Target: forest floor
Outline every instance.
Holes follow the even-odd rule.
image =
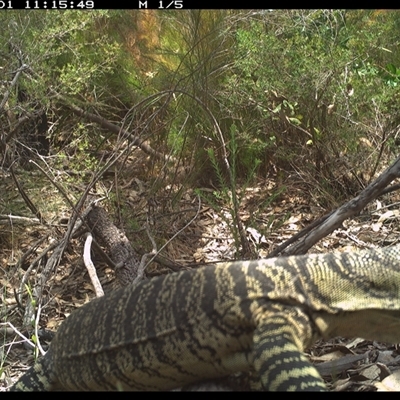
[[[119,196],[110,195],[115,187],[115,176],[103,179],[96,187],[97,192],[107,197],[103,204],[118,227],[124,231],[136,250],[149,253],[153,246],[143,227],[147,223],[152,237],[159,247],[165,245],[161,254],[186,270],[203,263],[240,258],[237,251],[231,208],[224,197],[217,202],[206,201],[211,197],[200,196],[193,190],[180,191],[178,186],[171,183],[155,189],[154,181],[148,180],[135,168],[125,170],[118,182]],[[15,293],[21,289],[26,291],[24,302],[32,301],[29,292],[40,277],[40,266],[30,270],[29,265],[49,244],[60,239],[64,233],[71,210],[56,187],[35,171],[24,171],[16,174],[25,191],[39,210],[47,223],[43,224],[36,220],[20,195],[10,174],[0,169],[0,256],[1,314],[0,390],[6,390],[34,361],[34,353],[14,331],[22,329],[23,304],[17,304]],[[240,199],[240,217],[246,229],[247,236],[259,258],[266,257],[271,251],[319,217],[330,211],[322,208],[303,185],[290,178],[278,184],[276,179],[262,179],[245,188],[237,188]],[[335,338],[329,341],[316,343],[308,352],[311,361],[318,366],[331,390],[340,391],[399,390],[399,384],[397,376],[400,354],[397,346],[356,339]],[[46,291],[42,301],[39,325],[41,329],[55,332],[60,323],[74,310],[94,298],[94,291],[82,260],[83,240],[79,238],[70,241],[58,267],[46,284]],[[385,203],[375,202],[365,213],[350,221],[314,246],[309,252],[316,253],[350,250],[383,246],[392,230],[390,213],[383,217]],[[84,183],[75,184],[73,176],[66,172],[52,177],[65,187],[70,197],[76,201],[85,188]],[[93,258],[99,278],[106,291],[111,289],[114,276],[113,270],[100,259]],[[168,267],[153,262],[147,269],[148,277],[171,272]],[[213,188],[205,188],[203,193],[212,194]],[[46,350],[47,340],[42,338],[42,345]],[[10,216],[27,217],[19,221]],[[28,250],[33,250],[28,256],[24,256]],[[393,202],[388,196],[384,201]],[[21,285],[23,277],[27,285]]]

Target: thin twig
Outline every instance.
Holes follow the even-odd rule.
[[[154,239],[150,233],[148,228],[149,226],[148,221],[146,221],[145,228],[147,234],[149,238],[149,239],[152,243],[153,248],[151,252],[143,254],[141,260],[140,265],[139,265],[136,278],[133,280],[132,285],[136,285],[138,283],[143,280],[144,270],[145,272],[146,267],[150,264],[151,260],[150,261],[150,262],[146,264],[146,260],[151,256],[153,255],[153,256],[157,255],[157,246]]]
[[[9,322],[3,322],[5,323],[0,323],[0,325],[6,325],[10,326],[11,329],[19,336],[27,342],[30,346],[35,347],[35,344],[29,339],[25,336],[16,328]]]
[[[181,229],[177,232],[160,248],[157,253],[153,255],[153,256],[148,262],[145,267],[146,268],[155,258],[165,247],[181,233],[188,227],[192,224],[199,214],[200,212],[201,205],[201,201],[200,196],[196,196],[198,197],[199,205],[196,213],[194,217]]]
[[[85,241],[83,257],[84,263],[88,271],[92,284],[95,290],[96,296],[96,297],[100,297],[104,296],[104,292],[96,272],[96,269],[92,261],[90,256],[91,246],[92,240],[93,238],[91,233],[87,233],[86,239]]]
[[[16,84],[21,73],[25,70],[29,68],[26,64],[23,64],[21,67],[16,70],[16,73],[12,81],[11,82],[9,89],[5,91],[2,102],[0,104],[0,112],[3,110],[5,105],[8,100],[11,90]]]
[[[40,343],[40,341],[38,333],[38,328],[40,319],[41,311],[41,305],[39,302],[35,320],[35,334],[36,344],[35,349],[38,349],[42,356],[45,355],[45,352],[42,347]]]

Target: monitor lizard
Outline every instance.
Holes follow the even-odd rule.
[[[400,245],[387,248],[356,252],[295,256],[260,260],[227,262],[157,277],[134,286],[126,287],[94,300],[75,311],[62,323],[46,354],[13,386],[11,390],[169,390],[196,382],[223,377],[239,371],[249,371],[263,390],[325,390],[324,382],[302,352],[318,339],[338,336],[357,337],[395,343],[400,341]]]

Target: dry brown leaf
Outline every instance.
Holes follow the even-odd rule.
[[[365,339],[361,338],[356,338],[352,340],[352,341],[345,345],[345,346],[347,349],[351,349],[355,348],[361,343],[365,342]]]
[[[336,351],[331,351],[319,356],[312,356],[311,359],[313,361],[331,361],[339,359],[343,357],[344,356],[343,352],[339,350],[334,350]]]
[[[380,382],[378,382],[374,385],[377,387],[378,391],[400,391],[400,370],[397,370],[387,377]]]
[[[384,364],[388,364],[394,361],[393,352],[394,351],[387,350],[385,351],[379,351],[378,357],[377,358],[377,362]]]
[[[367,380],[375,381],[379,379],[380,377],[381,370],[377,365],[373,364],[365,368],[360,372],[360,376],[364,377]]]

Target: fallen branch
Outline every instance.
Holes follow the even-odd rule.
[[[55,92],[55,97],[60,100],[76,114],[83,117],[92,122],[98,123],[101,126],[111,132],[118,134],[122,134],[130,140],[131,144],[138,147],[148,154],[158,159],[165,161],[173,161],[173,157],[165,155],[155,150],[147,143],[143,139],[128,132],[117,125],[110,122],[104,118],[97,115],[89,112],[71,103],[68,99],[61,95]]]
[[[387,186],[395,179],[400,177],[400,157],[398,157],[394,163],[388,168],[373,182],[369,185],[356,197],[340,207],[335,211],[328,215],[328,217],[322,219],[322,223],[309,233],[297,243],[286,250],[282,255],[295,255],[304,254],[316,243],[321,239],[329,234],[342,225],[343,221],[359,213],[366,205],[379,196],[385,191]]]

